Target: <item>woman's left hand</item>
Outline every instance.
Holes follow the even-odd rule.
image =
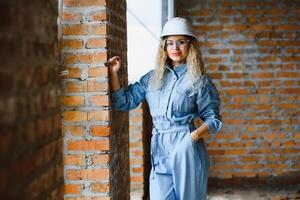
[[[200,139],[203,138],[208,135],[209,131],[208,133],[208,127],[204,122],[201,126],[192,132],[190,134],[191,139],[195,142],[196,142]]]
[[[196,131],[197,130],[193,131],[190,135],[191,138],[193,142],[197,142],[199,139],[198,135]]]

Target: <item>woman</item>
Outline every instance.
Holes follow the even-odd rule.
[[[136,107],[144,100],[148,102],[153,121],[153,127],[151,143],[151,157],[152,167],[150,175],[150,199],[155,200],[204,200],[206,197],[209,161],[203,137],[209,134],[214,134],[220,130],[222,124],[221,117],[219,113],[220,101],[218,93],[210,78],[206,74],[202,62],[198,43],[190,24],[186,19],[177,17],[168,21],[165,25],[162,33],[160,46],[157,59],[157,68],[149,72],[142,77],[139,82],[129,85],[127,90],[121,87],[117,73],[121,65],[120,59],[116,56],[109,59],[108,64],[111,77],[112,99],[115,108],[122,111],[127,111]],[[197,128],[193,125],[193,121],[196,117],[200,117],[204,122],[201,126]]]

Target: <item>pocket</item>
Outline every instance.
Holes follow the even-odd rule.
[[[176,92],[173,104],[174,111],[180,114],[185,114],[194,112],[196,109],[195,97],[196,97],[195,93],[192,90],[181,87],[176,89]]]
[[[148,104],[150,109],[158,109],[160,104],[160,96],[161,90],[157,89],[155,90],[151,90],[147,91],[146,96]]]
[[[196,145],[197,141],[194,141],[191,136],[191,132],[192,133],[189,129],[188,132],[188,137],[191,143],[195,145]]]

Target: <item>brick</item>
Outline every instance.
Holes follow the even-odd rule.
[[[87,121],[88,117],[87,113],[86,112],[78,111],[64,111],[63,114],[63,119],[66,121],[76,122],[81,121]]]
[[[252,44],[250,42],[242,41],[233,41],[231,42],[233,46],[249,46]]]
[[[261,164],[242,164],[244,165],[238,167],[242,170],[252,171],[263,168],[265,166]]]
[[[281,60],[283,62],[299,62],[300,60],[300,56],[291,56],[289,57],[282,57]]]
[[[228,165],[222,164],[224,165],[216,165],[212,168],[215,170],[219,170],[226,171],[230,170],[230,171],[236,168],[236,166],[231,164],[226,164]]]
[[[104,0],[83,0],[85,1],[79,0],[64,0],[64,5],[67,7],[79,7],[96,6],[106,6],[106,1]]]
[[[236,15],[238,13],[237,10],[229,9],[220,9],[217,11],[217,15],[220,16],[229,16]]]
[[[257,78],[255,79],[260,78],[273,78],[274,77],[274,73],[265,72],[261,72],[259,73],[251,74],[252,79],[253,78]]]
[[[105,110],[101,111],[90,111],[88,114],[88,119],[89,121],[93,120],[100,121],[108,121],[109,117],[109,112]]]
[[[139,116],[132,117],[130,118],[130,122],[133,123],[142,122],[143,120],[143,116],[139,115]]]
[[[274,30],[277,31],[298,31],[300,27],[296,25],[276,25],[278,26],[274,26]]]
[[[287,159],[281,156],[269,155],[266,156],[264,156],[264,160],[268,161],[268,162],[272,161],[273,162],[284,161]]]
[[[244,31],[247,27],[244,25],[224,25],[223,27],[223,31],[236,32]]]
[[[107,43],[106,45],[106,39],[104,38],[90,38],[92,39],[88,39],[86,45],[84,46],[88,49],[102,48],[106,47]]]
[[[132,172],[135,173],[141,173],[145,170],[144,169],[143,167],[134,167],[133,169],[132,167]]]
[[[143,182],[144,178],[141,176],[137,176],[139,177],[131,177],[130,180],[132,182]]]
[[[286,164],[283,164],[278,163],[274,164],[266,164],[265,167],[269,169],[274,169],[277,170],[275,169],[279,170],[288,169],[290,166]]]
[[[299,46],[300,44],[300,42],[298,41],[279,41],[278,44],[280,46]]]
[[[79,49],[83,48],[83,41],[78,39],[63,39],[61,42],[61,48],[64,49]]]
[[[82,96],[63,96],[61,100],[62,105],[65,106],[83,106],[84,104],[84,97]]]
[[[250,9],[247,9],[243,10],[238,11],[243,15],[254,15],[259,16],[264,14],[264,11],[262,10]]]
[[[229,83],[229,81],[225,81],[221,80],[220,83],[222,87],[229,87],[236,86],[237,87],[242,86],[242,82],[234,82],[230,81]]]
[[[227,73],[226,76],[227,78],[232,79],[238,79],[248,77],[248,73]]]
[[[257,105],[250,105],[250,109],[251,108],[258,110],[268,110],[272,109],[272,105],[268,104],[259,104]]]
[[[81,21],[79,20],[83,19],[83,14],[81,13],[76,13],[65,11],[63,11],[62,16],[62,20],[65,21]]]
[[[260,46],[272,47],[276,47],[274,46],[278,45],[278,42],[276,41],[257,41],[256,44]],[[263,53],[267,53],[270,52],[270,49],[268,48],[267,49],[263,49],[259,50]],[[268,38],[271,36],[266,36],[266,38]]]
[[[248,156],[241,156],[240,158],[239,156],[239,161],[244,162],[258,162],[260,159],[260,157],[250,156],[252,157]]]
[[[137,115],[141,115],[143,112],[143,110],[140,106],[130,111],[130,113]]]
[[[141,158],[144,154],[145,153],[141,150],[135,150],[131,152],[131,155],[136,156],[140,156]]]
[[[90,15],[91,19],[94,21],[103,21],[107,19],[107,13],[104,11],[100,12],[99,14],[99,12],[91,14]]]
[[[193,16],[206,17],[210,17],[212,13],[212,10],[194,10],[196,11],[192,11],[191,13]]]
[[[296,78],[300,77],[300,73],[298,72],[279,72],[275,75],[279,78]]]
[[[63,133],[66,134],[70,134],[74,136],[83,136],[85,132],[84,126],[65,126],[64,124],[63,129]]]
[[[110,184],[108,183],[92,183],[91,186],[91,192],[95,193],[99,193],[100,191],[100,193],[109,192],[110,186]]]
[[[76,82],[78,81],[74,82],[73,81],[71,82],[67,82],[66,88],[66,92],[69,93],[85,92],[87,92],[88,88],[87,81],[82,81]]]
[[[108,71],[106,67],[92,67],[94,68],[89,68],[88,75],[90,77],[108,77]]]
[[[223,78],[223,74],[221,73],[210,73],[210,77],[213,79],[222,79]]]
[[[235,172],[231,175],[234,177],[238,177],[237,178],[239,177],[248,178],[253,178],[257,176],[257,172]]]
[[[137,140],[142,140],[143,134],[141,133],[131,133],[130,136],[130,138]],[[142,125],[141,124],[141,126],[142,126]],[[131,131],[132,131],[132,130],[131,129]]]
[[[64,187],[65,193],[66,194],[80,194],[81,192],[81,187],[83,187],[79,184],[65,184],[65,189]]]
[[[300,150],[296,148],[284,148],[280,149],[275,149],[274,151],[279,154],[295,154],[299,153]]]
[[[108,164],[109,162],[109,155],[107,154],[94,154],[96,155],[92,155],[93,164],[95,165],[104,164]]]
[[[136,164],[142,165],[143,164],[143,160],[142,159],[138,159],[130,158],[130,165],[138,165]]]
[[[76,169],[70,169],[66,171],[66,176],[68,180],[107,180],[109,177],[109,169],[82,169],[80,170]]]
[[[283,143],[284,145],[284,147],[296,147],[297,146],[295,142],[296,141],[287,141]]]
[[[104,35],[107,33],[106,26],[105,24],[93,25],[95,24],[90,25],[86,24],[70,24],[68,25],[64,25],[63,28],[63,34],[66,35]]]
[[[80,140],[74,141],[67,141],[67,150],[74,151],[85,151],[102,150],[109,150],[109,143],[108,139],[103,139],[99,140],[85,141]]]
[[[98,125],[94,125],[92,126],[91,127],[91,132],[92,136],[109,136],[110,134],[110,127],[108,126]]]
[[[208,152],[208,154],[212,156],[217,155],[224,155],[225,154],[225,150],[219,150],[213,149],[209,149]]]
[[[245,95],[249,94],[249,93],[247,89],[229,89],[225,91],[226,94],[231,96],[232,95]]]
[[[65,78],[79,78],[81,77],[82,69],[78,67],[66,67],[66,70],[68,70],[68,74],[63,77]]]
[[[222,143],[221,146],[224,147],[244,147],[245,146],[244,143],[238,142],[231,142],[227,143]]]
[[[139,183],[138,182],[134,183],[131,183],[131,189],[130,187],[131,191],[134,191],[140,195],[140,198],[142,198],[142,192],[144,187],[143,183]]]
[[[289,103],[285,104],[276,104],[275,107],[282,109],[297,109],[299,106],[299,104],[294,104]]]
[[[273,150],[268,148],[263,148],[265,149],[255,149],[249,150],[249,152],[247,153],[254,154],[263,154],[261,155],[266,154],[272,154],[273,152]]]
[[[224,154],[227,155],[241,155],[246,154],[246,150],[244,149],[226,149]]]
[[[213,163],[217,163],[215,164],[220,163],[220,164],[224,163],[228,163],[236,161],[235,160],[235,158],[231,157],[229,157],[225,156],[227,157],[221,156],[214,156],[213,158],[212,156]]]
[[[87,82],[87,86],[88,92],[101,92],[108,91],[108,82],[101,82],[93,80],[91,80]]]
[[[281,139],[285,138],[285,135],[282,133],[271,133],[267,134],[263,134],[262,137],[267,140]]]
[[[130,148],[137,147],[141,147],[142,146],[142,142],[140,141],[136,142],[130,142],[129,147]]]
[[[197,31],[209,32],[212,31],[220,31],[222,30],[222,26],[216,26],[210,25],[212,26],[206,25],[197,25],[199,26],[195,26],[194,29]]]
[[[83,166],[85,163],[84,159],[84,155],[82,154],[72,154],[68,155],[65,155],[65,159],[64,157],[65,161],[64,160],[65,164],[66,165],[76,165]]]
[[[209,57],[211,58],[206,58],[206,61],[209,63],[218,63],[222,62],[222,58],[215,58]]]
[[[90,100],[91,104],[95,106],[109,106],[109,98],[108,96],[98,95],[95,95],[91,96],[89,100]]]
[[[76,64],[91,64],[105,61],[107,58],[107,54],[104,52],[99,52],[97,53],[77,53],[79,54],[71,53],[65,53],[64,55],[64,59],[63,63],[67,65]]]

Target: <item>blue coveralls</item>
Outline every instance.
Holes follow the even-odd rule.
[[[117,109],[123,111],[127,111],[138,106],[139,103],[146,99],[149,105],[150,111],[153,121],[153,126],[151,144],[151,159],[152,167],[150,177],[150,200],[202,200],[206,199],[208,173],[209,171],[209,160],[205,145],[202,139],[196,142],[191,139],[190,134],[195,128],[192,122],[196,117],[200,117],[207,125],[209,129],[209,134],[214,134],[221,129],[222,124],[219,112],[220,100],[217,90],[208,76],[204,76],[202,80],[203,84],[198,84],[193,91],[189,86],[186,74],[187,72],[186,64],[183,64],[173,69],[167,66],[168,71],[165,83],[161,89],[151,90],[148,86],[149,80],[153,72],[151,71],[144,75],[138,82],[129,85],[126,91],[122,88],[112,94],[113,105]]]

